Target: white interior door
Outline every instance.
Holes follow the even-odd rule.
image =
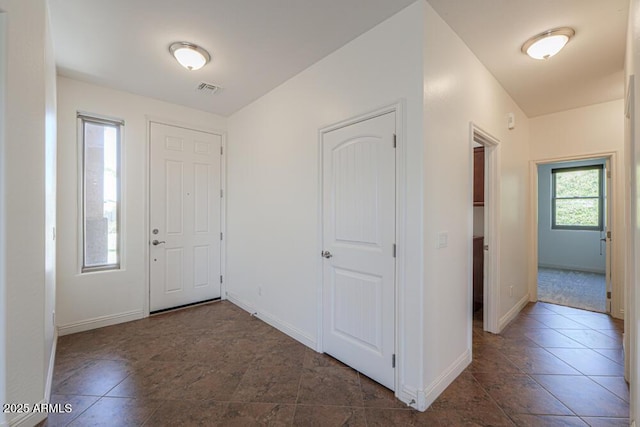
[[[221,297],[220,272],[221,226],[221,136],[152,122],[150,132],[150,227],[149,233],[150,251],[150,312],[208,300]]]
[[[606,299],[606,312],[611,313],[612,278],[612,255],[611,244],[612,238],[611,225],[612,221],[611,212],[612,189],[611,182],[610,158],[605,161],[605,169],[603,173],[603,179],[605,180],[604,195],[604,201],[605,229],[604,244],[605,242],[605,261]]]
[[[323,161],[323,263],[323,341],[324,351],[387,387],[394,390],[395,340],[395,114],[392,112],[326,133],[322,138]]]

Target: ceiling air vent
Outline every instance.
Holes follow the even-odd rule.
[[[201,82],[197,87],[197,91],[202,92],[200,93],[212,95],[215,94],[221,90],[221,87],[216,85],[207,83],[205,82]]]

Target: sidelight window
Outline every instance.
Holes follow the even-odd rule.
[[[120,268],[120,228],[121,174],[120,167],[121,137],[124,122],[78,114],[79,132],[81,140],[82,166],[82,272]]]

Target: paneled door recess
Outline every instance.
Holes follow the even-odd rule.
[[[389,388],[395,388],[395,208],[395,111],[325,133],[322,139],[323,165],[323,253],[323,343],[324,351]]]
[[[150,197],[149,250],[150,270],[150,312],[218,298],[221,294],[220,260],[221,256],[221,149],[222,137],[218,135],[151,122],[150,135]]]

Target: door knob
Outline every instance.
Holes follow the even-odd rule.
[[[163,244],[167,242],[163,241],[159,241],[156,239],[155,238],[152,242],[153,245],[156,246],[160,244]]]
[[[333,255],[328,251],[323,251],[321,254],[321,256],[328,259],[332,257]]]

